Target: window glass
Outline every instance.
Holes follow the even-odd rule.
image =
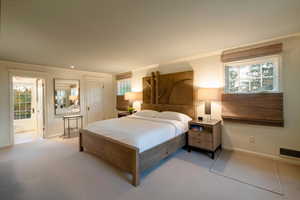
[[[120,96],[124,95],[127,92],[131,92],[131,79],[120,79],[122,80],[118,80],[117,83],[117,95]]]
[[[226,63],[225,66],[225,93],[247,93],[270,92],[275,92],[279,91],[278,58],[269,58],[256,60],[250,62],[246,62]]]
[[[31,103],[32,93],[31,88],[29,88],[22,86],[16,86],[14,89],[14,118],[15,120],[26,119],[30,119],[31,117]]]

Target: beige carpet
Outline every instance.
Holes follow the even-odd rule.
[[[13,148],[0,150],[0,199],[3,200],[201,200],[280,200],[284,199],[293,200],[298,200],[300,195],[300,167],[283,164],[279,165],[280,176],[282,179],[285,197],[267,191],[220,176],[210,172],[210,167],[214,161],[204,154],[196,152],[189,153],[183,150],[179,151],[170,158],[162,162],[154,168],[142,174],[141,185],[138,187],[133,187],[128,181],[125,175],[105,162],[87,153],[78,152],[78,139],[59,139],[57,140],[46,140],[30,143],[17,145]]]
[[[215,173],[217,174],[246,184],[282,195],[283,194],[279,177],[277,164],[275,160],[270,159],[240,152],[226,151],[223,150],[217,159],[214,163],[211,168],[211,172]]]
[[[29,132],[18,133],[14,134],[14,143],[17,144],[26,143],[34,141],[34,140],[38,138],[36,138],[37,133],[34,131],[27,131]]]

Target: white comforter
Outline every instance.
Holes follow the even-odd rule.
[[[130,145],[134,146],[138,148],[140,153],[171,139],[181,134],[186,132],[188,129],[188,122],[182,122],[175,120],[170,120],[164,119],[143,117],[133,116],[126,117],[106,120],[94,122],[87,127],[87,130],[105,136],[112,138]]]

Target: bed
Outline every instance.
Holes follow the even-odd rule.
[[[186,145],[186,133],[188,129],[188,122],[180,123],[175,120],[156,119],[149,117],[130,116],[116,119],[105,120],[91,124],[87,128],[79,130],[79,151],[86,151],[91,153],[110,163],[121,170],[132,174],[132,184],[137,187],[140,183],[140,174],[141,172],[154,166],[160,161],[175,152],[180,148]],[[172,88],[168,94],[178,99],[178,93],[184,96],[188,103],[182,103],[183,98],[179,99],[182,104],[172,104],[168,103],[164,104],[159,103],[158,93],[153,90],[158,88],[158,78],[152,77],[150,90],[144,87],[143,96],[143,103],[141,107],[142,110],[170,111],[182,113],[193,118],[195,117],[195,110],[193,102],[193,98],[194,90],[189,90],[191,85],[187,78],[187,72],[182,73],[171,74],[172,80],[169,75],[165,78],[175,81],[179,81],[179,84],[172,84],[168,83],[168,85],[175,85],[180,87]],[[189,71],[188,76],[193,80],[192,75]],[[148,103],[148,97],[151,98],[151,103]],[[148,79],[143,79],[144,84]],[[163,77],[159,80],[165,80]],[[169,98],[173,103],[172,98]]]

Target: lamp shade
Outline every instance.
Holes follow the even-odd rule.
[[[134,101],[142,101],[142,92],[129,92],[125,93],[125,100]]]
[[[69,96],[69,100],[72,101],[74,101],[78,99],[78,97],[76,96]]]
[[[221,99],[221,92],[220,88],[199,88],[198,91],[198,100],[201,101],[217,101]]]

